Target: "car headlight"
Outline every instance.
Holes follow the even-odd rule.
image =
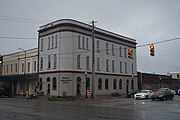
[[[158,96],[161,97],[163,97],[163,95]]]
[[[145,96],[143,93],[142,96]]]

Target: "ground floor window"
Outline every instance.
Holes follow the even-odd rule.
[[[109,80],[107,79],[105,79],[105,90],[109,90],[108,89]]]
[[[55,76],[53,79],[53,90],[57,90],[57,80]]]

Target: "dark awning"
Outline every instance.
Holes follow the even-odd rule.
[[[37,80],[38,78],[38,74],[36,73],[32,73],[34,74],[29,74],[23,75],[25,74],[16,75],[12,75],[0,76],[0,81],[9,80],[26,80],[24,79],[29,80]]]

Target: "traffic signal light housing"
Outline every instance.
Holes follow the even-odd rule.
[[[151,56],[155,56],[154,45],[152,43],[150,46],[150,54]]]
[[[132,48],[128,48],[128,58],[132,59],[133,58],[132,54],[133,56],[132,52],[133,52]]]

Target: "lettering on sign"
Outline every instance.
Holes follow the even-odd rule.
[[[62,77],[61,81],[64,83],[70,83],[71,81],[69,77]]]

